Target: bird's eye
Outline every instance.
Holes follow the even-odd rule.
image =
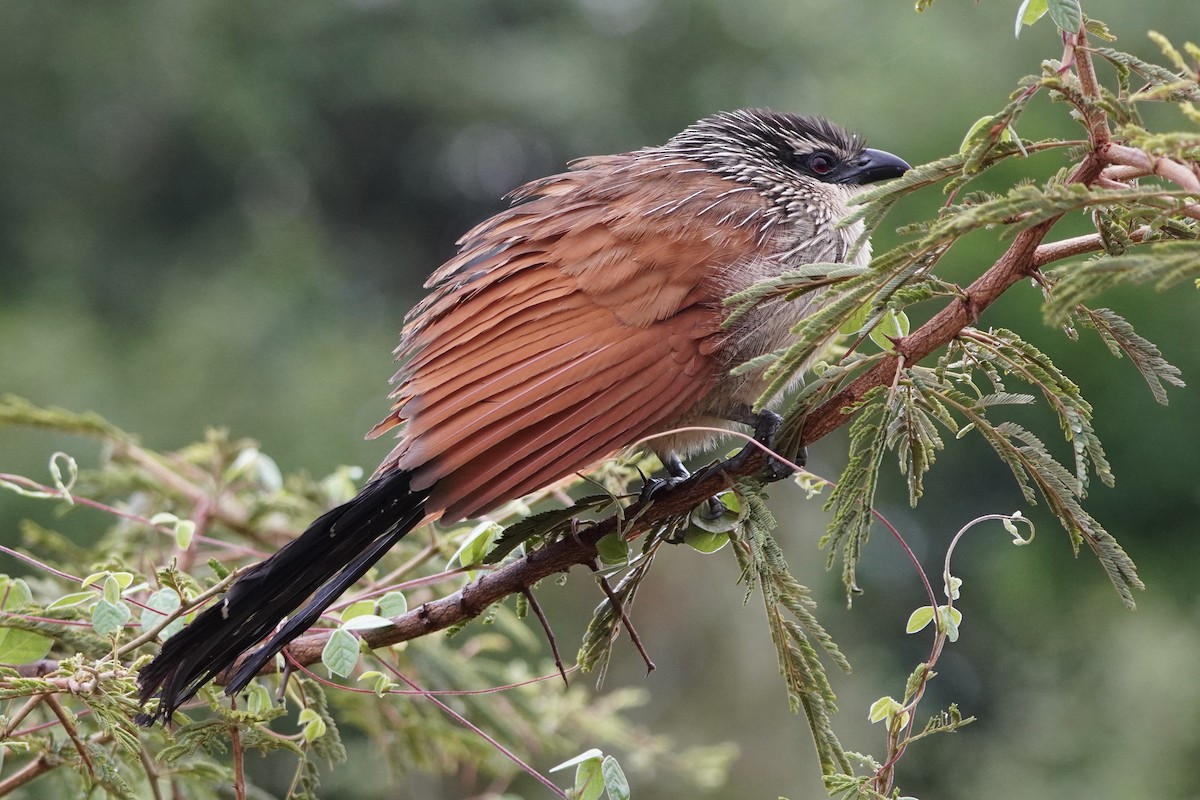
[[[819,176],[825,175],[831,172],[835,166],[835,161],[833,157],[823,152],[818,152],[811,155],[808,160],[808,166],[812,173]]]

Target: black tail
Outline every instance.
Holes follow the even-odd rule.
[[[167,640],[158,656],[139,673],[140,700],[143,705],[157,694],[161,701],[154,714],[140,714],[138,723],[149,726],[158,718],[167,718],[209,681],[233,664],[239,655],[271,633],[280,621],[312,597],[269,641],[242,664],[225,688],[232,695],[245,687],[261,667],[317,620],[322,612],[424,517],[428,490],[411,492],[408,472],[395,471],[372,481],[352,500],[320,516],[302,535],[238,577],[221,602],[205,611],[179,633]]]

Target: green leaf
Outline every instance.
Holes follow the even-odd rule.
[[[602,769],[603,754],[599,749],[593,748],[552,768],[550,772],[559,771],[574,766],[576,767],[574,787],[568,796],[577,800],[597,800],[605,790]]]
[[[322,662],[331,673],[343,677],[349,676],[353,670],[357,662],[359,654],[359,639],[344,629],[340,628],[332,633],[323,650],[321,658]]]
[[[106,581],[111,578],[116,582],[120,593],[127,589],[132,585],[134,578],[134,574],[127,572],[121,572],[103,571],[90,574],[81,581],[81,587],[85,588],[101,581]]]
[[[578,765],[576,769],[573,797],[579,800],[599,800],[605,789],[602,767],[602,761],[598,759],[590,759]]]
[[[111,604],[115,604],[120,601],[121,591],[121,586],[111,574],[104,580],[103,591],[103,596],[106,601]]]
[[[746,509],[735,492],[725,491],[716,496],[723,509],[721,516],[713,518],[708,515],[712,512],[706,502],[692,511],[689,517],[689,529],[684,535],[684,542],[703,552],[714,552],[724,544],[717,544],[715,549],[705,550],[689,541],[689,534],[696,533],[698,540],[705,540],[704,533],[723,534],[734,530],[746,518]]]
[[[912,612],[906,624],[906,633],[913,634],[922,630],[932,622],[936,613],[934,607],[929,605],[920,607]]]
[[[1031,26],[1038,20],[1048,12],[1048,5],[1047,0],[1023,0],[1023,1],[1018,11],[1015,28],[1015,36],[1019,37],[1022,26]]]
[[[140,624],[143,629],[147,630],[157,625],[167,616],[179,609],[181,605],[181,600],[175,589],[163,588],[153,593],[145,600],[145,607],[140,614]],[[173,621],[158,634],[161,639],[166,639],[183,628],[183,621],[181,617]]]
[[[376,610],[376,604],[374,600],[368,599],[355,602],[348,606],[342,611],[340,616],[342,621],[346,622],[359,616],[366,615],[373,615]]]
[[[1060,30],[1072,34],[1077,33],[1083,25],[1083,17],[1079,0],[1049,0],[1049,14]]]
[[[324,736],[327,730],[327,726],[325,722],[317,712],[310,708],[302,709],[298,717],[298,721],[303,727],[303,739],[310,744]]]
[[[601,768],[604,786],[609,800],[630,800],[631,795],[628,781],[619,764],[613,756],[605,756],[601,764]]]
[[[52,638],[36,632],[13,628],[0,626],[0,663],[14,665],[18,665],[30,663],[37,661],[48,654],[54,642]]]
[[[372,629],[386,627],[392,623],[389,619],[375,614],[360,614],[344,622],[340,629],[349,631],[356,630]]]
[[[883,316],[878,324],[873,327],[870,333],[871,340],[882,349],[887,352],[895,352],[894,341],[908,335],[911,325],[907,316],[903,311],[898,312],[892,309],[888,309]]]
[[[870,303],[863,303],[852,315],[848,316],[838,329],[838,333],[847,336],[853,335],[859,332],[867,322],[870,309]]]
[[[26,581],[20,578],[10,578],[6,576],[0,576],[0,610],[11,610],[32,603],[32,593]]]
[[[549,769],[548,772],[557,772],[593,759],[598,761],[603,758],[603,752],[596,748],[592,748]]]
[[[897,714],[903,712],[903,705],[899,702],[890,696],[884,696],[875,701],[871,706],[869,710],[869,721],[873,724],[885,720],[889,721]]]
[[[175,536],[176,546],[181,550],[187,550],[190,546],[195,534],[196,528],[196,524],[191,520],[180,520],[175,527]]]
[[[947,640],[953,643],[957,641],[959,637],[959,629],[962,619],[962,614],[958,609],[950,606],[943,605],[938,607],[938,624],[941,631],[946,634]]]
[[[247,696],[247,708],[248,712],[256,716],[260,716],[269,713],[273,708],[273,704],[270,693],[262,683],[253,682],[243,691]]]
[[[988,115],[979,119],[973,124],[964,137],[960,145],[959,153],[965,156],[971,152],[977,140],[981,138],[985,132],[990,132],[991,127],[996,124],[996,116]],[[996,142],[1001,143],[1013,143],[1015,139],[1010,125],[1005,125]]]
[[[59,598],[46,606],[46,610],[50,610],[75,606],[90,602],[96,600],[97,596],[94,591],[85,591],[81,592],[70,593]]]
[[[114,635],[120,632],[125,623],[131,619],[132,613],[128,606],[122,602],[113,603],[107,599],[103,599],[94,607],[92,615],[92,628],[99,636],[107,636]]]
[[[730,543],[730,534],[726,532],[715,532],[696,527],[690,527],[683,533],[683,543],[703,554],[711,554],[717,552]]]
[[[373,683],[373,690],[377,697],[382,697],[389,692],[395,683],[390,677],[379,671],[371,670],[362,673],[358,678],[358,682],[365,682],[369,681]]]
[[[393,591],[382,596],[377,602],[379,615],[384,617],[391,618],[397,617],[407,612],[408,608],[407,600],[403,592]]]
[[[491,546],[503,532],[503,528],[495,522],[484,522],[472,528],[462,543],[450,560],[451,565],[457,561],[461,566],[466,567],[481,564]]]
[[[613,565],[622,564],[628,561],[629,555],[629,544],[617,530],[601,538],[597,543],[597,551],[601,561],[605,564]]]

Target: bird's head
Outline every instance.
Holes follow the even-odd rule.
[[[673,137],[663,148],[671,153],[704,163],[727,179],[753,186],[787,215],[809,211],[806,206],[833,194],[846,199],[867,184],[901,176],[911,167],[904,160],[884,151],[866,148],[859,136],[821,117],[796,115],[761,109],[747,109],[722,113],[700,120]]]

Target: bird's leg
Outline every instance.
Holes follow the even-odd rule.
[[[679,484],[691,477],[691,473],[682,462],[673,450],[662,459],[664,467],[667,473],[668,477],[643,477],[643,485],[639,495],[639,500],[644,501],[651,499],[656,493],[666,488],[670,488]]]
[[[748,425],[754,429],[754,440],[769,450],[773,445],[774,436],[781,424],[782,418],[773,411],[765,410],[754,414],[748,406],[741,405],[734,408],[727,418],[731,421]],[[789,477],[794,473],[794,469],[768,453],[764,477],[769,481],[776,481]],[[748,442],[736,455],[721,464],[716,465],[716,469],[728,468],[739,469],[752,454],[761,449],[758,445]],[[806,449],[802,448],[797,457],[797,463],[803,467],[806,462]]]
[[[655,494],[663,489],[675,486],[690,478],[692,474],[682,462],[674,451],[670,451],[663,460],[665,470],[669,476],[665,478],[649,478],[644,480],[639,499],[644,501],[652,498]],[[706,502],[705,518],[718,519],[724,514],[726,509],[723,503],[716,497],[710,497]]]

